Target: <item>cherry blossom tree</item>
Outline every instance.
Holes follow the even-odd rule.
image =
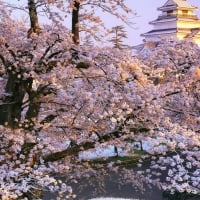
[[[23,23],[17,23],[7,17],[1,21],[0,45],[1,51],[0,59],[1,71],[1,107],[0,105],[1,115],[0,117],[1,125],[1,156],[0,163],[1,177],[0,194],[2,199],[6,199],[31,198],[35,199],[42,187],[47,187],[51,190],[58,190],[54,188],[56,180],[47,176],[51,169],[45,167],[43,161],[36,155],[39,155],[43,147],[38,141],[38,132],[40,128],[35,126],[36,120],[39,113],[42,98],[47,95],[55,92],[50,82],[40,77],[41,81],[37,82],[37,77],[52,70],[53,62],[56,62],[55,57],[62,53],[61,51],[57,52],[57,44],[59,45],[61,39],[56,32],[52,31],[48,33],[52,28],[46,29],[46,33],[43,32],[44,35],[28,38],[26,28]],[[45,63],[46,55],[51,63]],[[70,190],[62,184],[63,190]],[[70,37],[66,36],[66,40]],[[63,52],[65,51],[63,46]]]
[[[105,82],[112,92],[120,90],[120,82],[124,80],[121,76],[116,67],[112,66],[112,62],[121,62],[121,56],[119,52],[112,52],[115,56],[111,61],[109,55],[100,53],[101,49],[97,49],[92,53],[86,49],[81,49],[82,52],[87,52],[82,54],[81,61],[90,63],[92,71],[88,74],[71,61],[70,51],[72,44],[70,32],[66,28],[59,29],[49,26],[45,26],[40,33],[35,30],[39,27],[35,8],[29,12],[33,12],[36,19],[31,25],[33,31],[28,38],[25,24],[14,21],[5,13],[4,18],[1,22],[0,46],[1,50],[0,58],[1,70],[1,115],[0,119],[1,125],[1,135],[2,139],[1,148],[1,172],[2,170],[0,196],[4,199],[30,198],[30,191],[43,189],[46,187],[53,191],[68,191],[70,196],[72,190],[63,183],[59,188],[55,179],[49,177],[48,173],[56,171],[68,170],[71,162],[67,159],[68,164],[61,165],[59,160],[67,156],[72,157],[82,150],[91,148],[96,146],[96,141],[92,139],[95,134],[97,136],[100,143],[111,140],[111,137],[119,134],[116,132],[105,134],[103,130],[111,130],[112,125],[108,124],[103,124],[103,118],[99,120],[99,115],[108,109],[100,106],[107,106],[111,96],[106,87]],[[101,92],[102,86],[107,94],[105,99],[101,97]],[[50,164],[46,166],[49,161],[59,161],[55,166]],[[110,79],[109,71],[113,73],[114,78]],[[59,143],[64,139],[69,145]],[[34,5],[33,1],[29,3],[29,8]],[[94,94],[94,101],[88,97]],[[95,114],[94,112],[95,106],[99,111]],[[96,121],[100,120],[99,125],[96,125]],[[80,93],[80,87],[84,90]],[[106,69],[107,65],[112,67]],[[52,140],[55,136],[57,140]],[[63,150],[60,154],[59,150]],[[33,194],[33,199],[36,198]]]
[[[93,149],[104,144],[105,148],[110,145],[123,148],[128,152],[132,151],[132,145],[129,141],[138,141],[145,150],[144,146],[147,142],[149,147],[142,159],[151,161],[149,169],[137,173],[150,184],[154,183],[163,189],[172,192],[183,192],[199,194],[199,127],[199,83],[200,79],[199,58],[200,48],[189,41],[162,41],[151,49],[145,48],[134,57],[131,51],[108,47],[95,47],[79,46],[79,55],[76,61],[71,59],[71,51],[75,42],[71,35],[71,31],[62,26],[45,25],[41,26],[36,19],[36,31],[32,25],[33,31],[27,38],[27,26],[22,22],[17,22],[10,18],[3,4],[0,4],[1,15],[0,50],[0,133],[1,140],[0,145],[0,195],[2,199],[31,199],[41,198],[39,191],[47,189],[54,192],[61,196],[65,194],[69,198],[76,198],[70,186],[52,178],[49,174],[58,173],[65,173],[69,180],[85,175],[89,176],[94,170],[87,165],[80,159],[79,154],[84,151]],[[160,177],[164,171],[167,175],[163,181]],[[34,5],[35,1],[29,1],[29,6]],[[86,3],[95,4],[96,1],[87,1]],[[56,1],[46,2],[58,5]],[[79,66],[86,63],[88,67]],[[117,1],[109,1],[115,5]],[[35,194],[30,194],[33,189]],[[42,31],[37,31],[42,27]],[[112,163],[108,166],[113,167]]]
[[[184,193],[199,194],[199,160],[198,156],[199,152],[199,89],[200,71],[198,58],[199,54],[199,47],[191,42],[183,41],[177,42],[168,40],[170,41],[158,43],[157,47],[147,50],[144,49],[141,55],[142,60],[150,66],[149,74],[155,85],[155,92],[150,107],[152,115],[157,116],[157,120],[153,120],[155,124],[156,138],[153,143],[150,154],[159,156],[153,158],[150,168],[147,172],[148,180],[157,184],[162,188],[173,194],[177,192]],[[159,177],[165,172],[166,176],[165,179]]]

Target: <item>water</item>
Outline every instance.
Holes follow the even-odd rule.
[[[138,200],[136,199],[132,199],[118,198],[111,198],[113,197],[109,198],[110,197],[106,198],[108,197],[103,197],[99,198],[89,199],[90,200]]]
[[[200,200],[200,197],[192,197],[185,194],[179,194],[171,195],[160,190],[155,186],[150,187],[138,178],[134,178],[134,174],[137,169],[135,163],[125,167],[131,170],[132,174],[128,177],[126,173],[123,173],[123,166],[116,172],[107,170],[106,173],[100,174],[95,175],[97,176],[92,176],[88,178],[81,178],[76,184],[74,183],[71,184],[75,194],[78,196],[73,200],[134,200]],[[91,159],[104,156],[114,156],[115,154],[113,145],[107,147],[107,149],[103,148],[96,149],[96,153],[88,151],[81,154],[80,157],[84,159]],[[56,200],[56,194],[46,193],[44,195],[44,200]],[[148,150],[150,144],[146,143],[145,149]],[[142,167],[143,171],[144,170],[149,167],[147,165]],[[123,154],[120,148],[118,153]],[[66,180],[66,178],[62,176],[62,180]],[[69,184],[67,180],[65,184]]]
[[[131,173],[129,178],[126,173],[123,173],[123,169],[120,168],[117,172],[109,171],[104,174],[97,174],[96,176],[92,176],[87,178],[82,178],[76,183],[71,184],[74,192],[77,196],[72,200],[112,200],[110,199],[117,200],[174,200],[200,200],[200,197],[193,197],[183,193],[179,194],[171,195],[160,190],[155,186],[150,187],[141,180],[137,178],[133,179]],[[44,193],[44,200],[56,200],[56,195],[51,193]],[[134,173],[136,166],[134,165],[130,165],[129,168],[132,169],[132,173]],[[64,181],[67,179],[63,176],[62,179]],[[69,183],[66,181],[67,185]],[[66,199],[61,199],[64,200]]]

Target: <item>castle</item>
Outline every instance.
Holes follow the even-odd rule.
[[[158,41],[163,38],[186,39],[193,41],[200,45],[200,21],[194,11],[198,9],[197,7],[193,6],[186,0],[167,0],[167,2],[162,6],[157,9],[162,12],[161,13],[156,20],[150,22],[153,26],[152,30],[146,33],[142,34],[146,41]]]

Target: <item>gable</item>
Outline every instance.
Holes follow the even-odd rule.
[[[161,7],[163,7],[167,6],[165,7],[170,6],[176,6],[178,5],[174,2],[176,1],[170,0],[169,0]]]
[[[190,4],[187,0],[173,0],[175,4],[177,4],[178,7],[191,8],[196,8]]]
[[[194,9],[195,7],[190,4],[187,0],[168,0],[162,7],[174,6],[178,7],[187,8]]]

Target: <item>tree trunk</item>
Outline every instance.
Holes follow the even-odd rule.
[[[78,45],[79,43],[79,15],[80,3],[75,0],[74,3],[74,7],[72,13],[72,35],[73,35],[72,37],[74,44]]]
[[[26,114],[26,119],[31,120],[33,118],[37,118],[38,116],[41,104],[40,100],[40,96],[37,91],[32,91],[30,92],[29,93],[29,101],[30,101],[28,110]]]
[[[17,123],[17,120],[20,120],[21,116],[23,101],[29,82],[28,80],[25,81],[18,78],[17,75],[11,72],[7,75],[9,76],[8,79],[5,90],[5,93],[2,105],[0,105],[0,124],[4,124],[7,123],[7,125],[11,127],[15,127]]]
[[[40,26],[39,25],[38,15],[37,12],[35,0],[28,0],[29,17],[30,19],[30,26],[31,26],[29,30],[28,31],[28,37],[30,37],[32,33],[34,33],[39,34],[41,30]]]

